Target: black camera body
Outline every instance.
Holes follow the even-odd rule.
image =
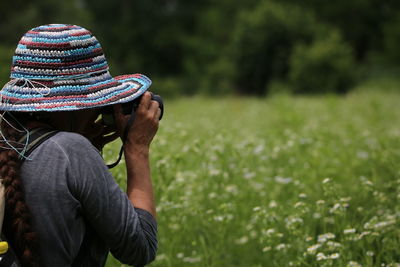
[[[143,95],[141,95],[141,96],[131,101],[124,103],[121,104],[122,109],[122,113],[125,115],[131,115],[132,111],[136,111]],[[103,123],[107,126],[115,126],[115,123],[113,115],[113,107],[111,106],[107,106],[102,109],[102,119]],[[159,103],[159,107],[161,111],[160,115],[159,120],[161,120],[163,116],[164,110],[163,100],[162,100],[161,96],[151,93],[151,100],[157,101]]]

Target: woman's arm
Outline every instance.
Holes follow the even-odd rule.
[[[157,102],[151,100],[151,94],[146,92],[143,96],[135,114],[135,120],[128,133],[127,139],[124,143],[124,150],[127,172],[127,194],[129,199],[136,208],[143,209],[150,212],[155,218],[156,214],[151,177],[149,159],[149,151],[150,145],[158,129],[160,110]],[[121,111],[121,106],[115,105],[115,115],[118,131],[121,137],[130,116],[124,116]]]

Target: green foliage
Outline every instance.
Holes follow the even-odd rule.
[[[307,43],[311,42],[316,32],[317,22],[312,14],[304,9],[294,5],[285,5],[276,3],[269,1],[261,1],[254,9],[243,13],[240,17],[240,21],[237,26],[234,43],[234,55],[236,70],[236,80],[239,91],[243,93],[248,93],[263,94],[266,87],[272,79],[276,79],[285,78],[289,70],[289,60],[293,47],[299,43]]]
[[[166,112],[151,148],[152,175],[157,205],[159,236],[159,251],[156,261],[149,266],[174,267],[235,266],[358,266],[355,262],[363,266],[397,266],[400,261],[398,250],[400,243],[400,219],[399,215],[400,177],[399,168],[400,152],[400,112],[398,108],[399,91],[382,93],[378,90],[351,92],[345,98],[333,95],[308,97],[279,95],[265,99],[255,98],[183,98],[169,101]],[[120,165],[112,171],[118,182],[125,184],[124,167]],[[116,145],[113,156],[107,157],[112,161],[120,149]],[[117,261],[112,265],[111,258],[108,266],[121,266]]]
[[[2,18],[0,21],[0,37],[1,45],[6,45],[15,47],[21,36],[27,31],[32,28],[43,24],[56,23],[78,24],[88,28],[93,27],[91,14],[85,6],[86,1],[76,0],[60,0],[55,3],[53,0],[38,0],[34,1],[14,0],[12,1],[0,1],[0,10],[3,10]]]
[[[294,92],[299,93],[343,93],[348,91],[353,84],[356,75],[355,71],[356,67],[352,56],[351,49],[340,37],[339,33],[333,31],[323,38],[318,39],[309,45],[300,44],[296,46],[290,60],[290,71],[289,76]]]
[[[12,56],[14,52],[14,48],[8,47],[0,46],[0,87],[1,89],[2,85],[9,81],[10,73],[10,68],[12,60]]]
[[[320,0],[302,0],[301,5],[307,9],[312,11],[316,14],[318,21],[328,24],[338,29],[341,33],[345,40],[351,47],[358,62],[364,62],[368,57],[370,52],[375,51],[382,51],[384,39],[386,35],[383,30],[385,24],[398,16],[398,11],[400,7],[400,1],[394,0],[380,1],[382,0],[338,0],[329,4]],[[298,4],[298,0],[281,0],[283,1]]]
[[[393,65],[399,65],[399,55],[397,47],[399,40],[398,28],[399,24],[398,13],[400,1],[394,0],[339,0],[328,4],[319,0],[304,0],[300,2],[293,0],[250,0],[246,1],[230,0],[211,1],[159,0],[152,1],[140,0],[135,1],[119,0],[59,0],[56,4],[51,0],[39,0],[31,1],[16,0],[12,1],[0,1],[0,10],[5,10],[0,23],[0,47],[14,47],[23,33],[32,27],[49,23],[67,23],[81,25],[91,30],[101,42],[110,65],[112,74],[139,73],[147,74],[163,92],[169,92],[169,95],[219,94],[234,93],[260,95],[268,93],[271,88],[275,91],[287,87],[290,77],[292,52],[300,47],[311,49],[311,44],[321,39],[321,33],[326,29],[337,30],[344,39],[334,43],[340,46],[336,49],[341,51],[343,42],[352,49],[352,56],[356,61],[355,69],[362,69],[374,54],[379,57],[384,55],[391,60]],[[0,68],[4,74],[10,67],[3,52]],[[326,88],[320,88],[313,91],[333,91]]]
[[[399,64],[400,60],[400,51],[399,47],[400,41],[400,30],[399,32],[400,26],[400,11],[397,16],[391,21],[386,23],[384,29],[385,35],[384,41],[386,58],[387,57],[391,62]]]
[[[186,56],[183,60],[183,79],[185,80],[186,88],[194,88],[194,92],[198,92],[208,94],[223,94],[232,91],[234,80],[234,68],[231,47],[232,37],[232,33],[237,23],[236,17],[239,12],[252,8],[258,0],[250,0],[245,2],[236,0],[223,0],[218,2],[212,1],[207,4],[203,4],[201,9],[197,14],[197,19],[195,20],[194,29],[183,38]]]

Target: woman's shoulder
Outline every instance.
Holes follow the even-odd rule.
[[[84,145],[91,145],[90,141],[85,137],[79,134],[72,132],[67,132],[61,131],[51,137],[50,139],[51,141],[61,145],[75,145],[79,144]]]
[[[57,151],[69,154],[93,153],[99,153],[96,149],[90,142],[87,138],[79,134],[71,132],[66,132],[60,131],[43,142],[37,149],[42,151],[42,153],[47,150],[52,152],[50,153],[57,153]]]

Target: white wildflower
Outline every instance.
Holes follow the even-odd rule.
[[[249,173],[245,173],[243,176],[244,178],[248,180],[253,178],[257,175],[253,172],[247,172]]]
[[[316,257],[317,261],[320,261],[325,260],[328,258],[324,255],[325,254],[321,252],[317,254]]]
[[[332,249],[338,248],[341,247],[341,244],[337,242],[331,241],[329,241],[326,243],[329,248]]]
[[[329,211],[330,213],[334,213],[341,208],[341,207],[340,203],[336,203]]]
[[[322,217],[323,216],[319,213],[314,213],[313,216],[314,219],[318,219]]]
[[[363,238],[363,237],[368,235],[372,233],[369,231],[365,231],[363,232],[359,235],[359,239]]]
[[[158,261],[163,261],[167,259],[169,257],[165,254],[161,254],[157,255],[157,256],[155,260]]]
[[[201,261],[201,257],[199,256],[197,257],[185,257],[181,260],[184,262],[191,263],[196,263]]]
[[[297,208],[306,206],[305,205],[305,203],[300,201],[300,202],[295,203],[294,207]]]
[[[374,252],[372,251],[367,251],[366,254],[367,256],[372,257],[374,256]]]
[[[240,238],[235,241],[235,243],[240,245],[245,244],[248,242],[249,238],[246,236],[244,236]]]
[[[324,184],[326,184],[332,181],[331,180],[330,178],[325,178],[322,182]]]
[[[261,207],[257,206],[252,209],[254,210],[252,211],[257,212],[261,210]]]
[[[276,230],[272,228],[270,230],[269,228],[266,232],[267,235],[271,235],[276,232]]]
[[[253,151],[253,154],[257,155],[261,154],[264,150],[265,148],[263,144],[256,146]]]
[[[278,244],[276,247],[276,250],[281,251],[279,250],[283,250],[289,247],[287,244],[281,243],[282,244]]]
[[[366,180],[363,181],[364,184],[368,186],[373,186],[373,182],[371,182],[371,181],[366,179]]]
[[[269,251],[273,248],[271,246],[267,246],[263,248],[262,251],[265,252]]]
[[[221,171],[217,169],[210,169],[209,172],[210,176],[217,176],[221,174]]]
[[[346,229],[342,232],[345,234],[351,234],[356,232],[356,229],[354,228],[350,228],[352,229]]]
[[[278,176],[276,178],[275,176],[275,181],[278,183],[283,184],[287,184],[291,182],[292,182],[293,179],[290,177],[285,178]]]
[[[227,185],[225,189],[227,192],[234,194],[234,195],[238,193],[238,189],[236,185]]]
[[[341,200],[339,201],[344,202],[348,202],[353,198],[349,197],[344,197],[339,199]]]
[[[340,255],[339,253],[334,253],[330,255],[329,258],[332,259],[338,259]]]
[[[213,199],[217,197],[217,193],[213,192],[211,192],[208,194],[208,198]]]
[[[318,248],[320,248],[321,245],[319,244],[315,244],[307,248],[307,253],[310,254],[315,254]]]
[[[350,261],[347,265],[347,267],[361,267],[363,266],[358,263],[359,262],[351,261]]]
[[[393,224],[395,224],[395,223],[394,219],[393,221],[384,221],[376,223],[373,227],[376,229],[380,229],[384,228]]]
[[[289,216],[291,217],[285,218],[286,226],[286,227],[290,229],[290,228],[298,226],[303,224],[303,219],[299,217],[293,217]]]
[[[319,235],[318,237],[318,241],[319,243],[323,243],[330,239],[334,239],[335,237],[336,236],[332,233],[327,233],[325,234]]]
[[[278,207],[277,206],[277,202],[274,200],[273,200],[269,203],[269,207],[272,208]]]
[[[282,233],[278,233],[280,232],[276,233],[276,236],[279,238],[281,238],[285,235]]]
[[[221,216],[214,216],[214,220],[218,222],[222,222],[224,219],[224,217],[220,215]]]
[[[168,225],[171,230],[176,230],[174,231],[179,230],[180,226],[181,225],[174,223],[176,224],[170,224]]]

